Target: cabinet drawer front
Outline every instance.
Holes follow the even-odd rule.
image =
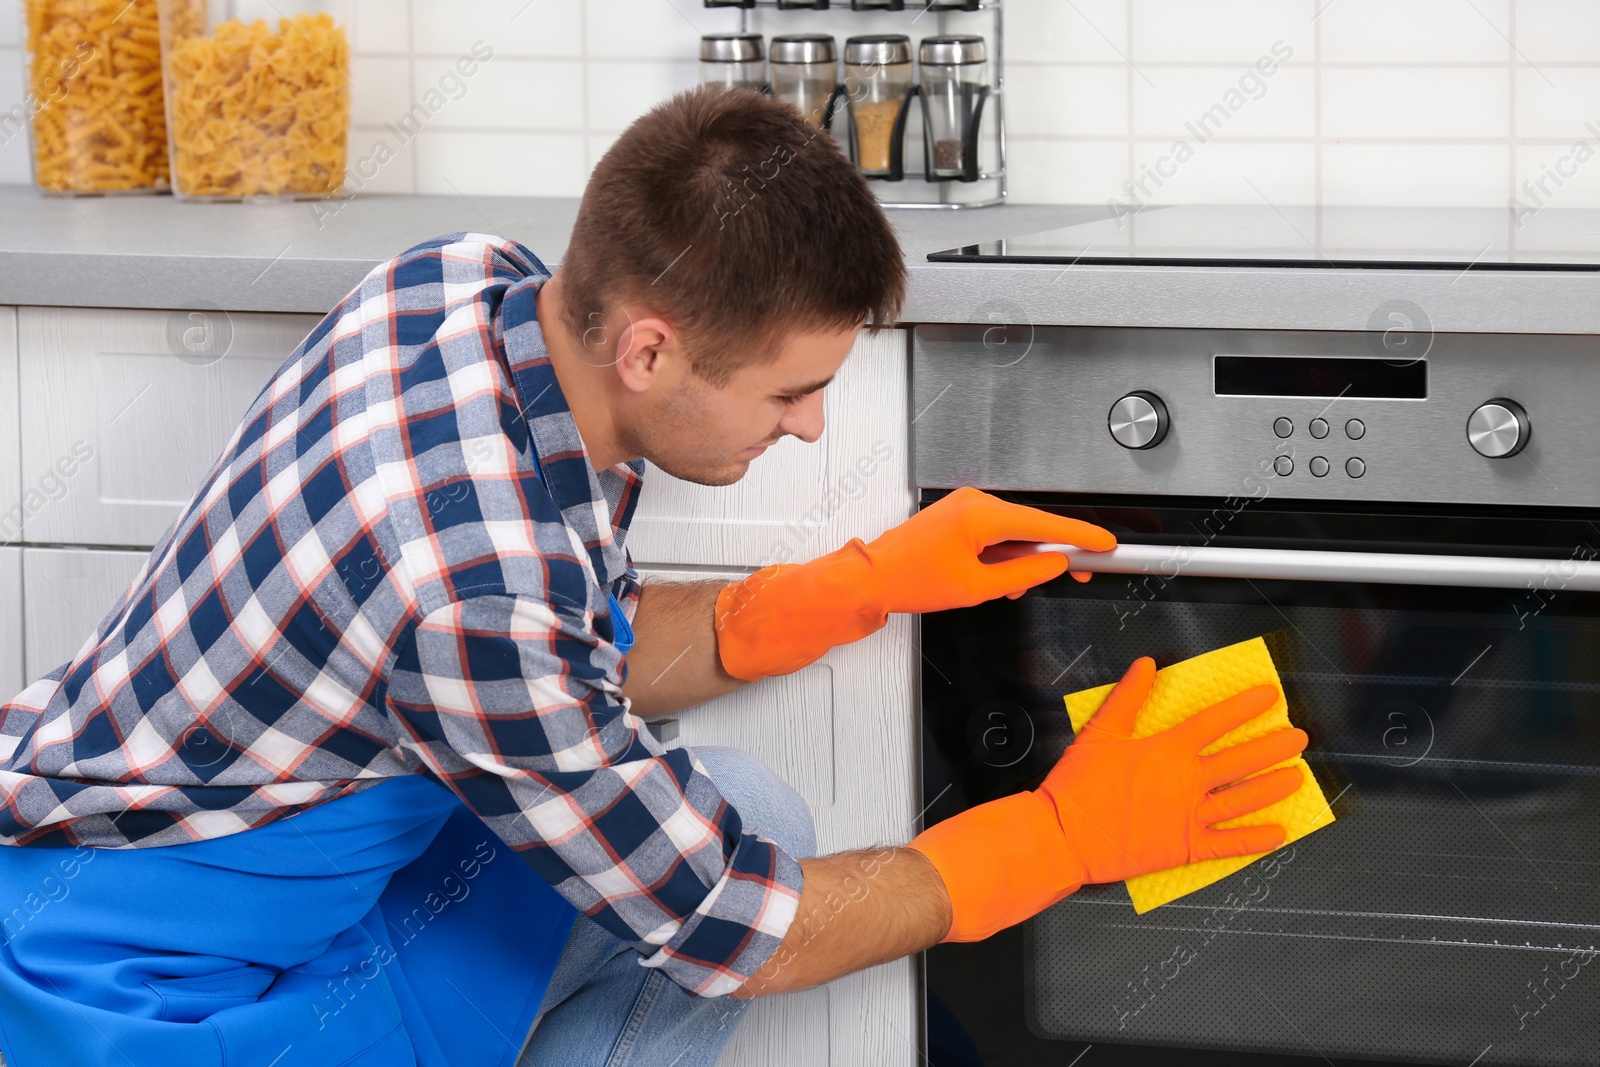
[[[22,583],[26,609],[23,637],[26,679],[31,682],[73,659],[135,578],[149,554],[139,551],[28,548],[21,551]]]
[[[876,335],[862,335],[825,394],[826,431],[815,445],[787,437],[751,464],[745,478],[731,486],[707,487],[681,481],[652,466],[647,473],[627,544],[636,562],[751,567],[812,558],[837,547],[853,536],[871,537],[908,516],[912,509],[907,448],[907,343],[905,330],[888,330]]]
[[[26,541],[142,546],[154,544],[200,485],[263,385],[318,321],[315,316],[207,312],[21,308],[18,317],[21,398],[23,531]]]
[[[23,611],[20,549],[0,547],[0,703],[9,700],[24,688],[23,651]]]

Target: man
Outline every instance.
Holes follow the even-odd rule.
[[[805,987],[949,939],[974,939],[1027,917],[1085,883],[1278,845],[1279,828],[1210,829],[1291,793],[1299,772],[1281,769],[1214,793],[1300,751],[1305,735],[1290,730],[1205,758],[1199,750],[1271,704],[1271,690],[1247,692],[1164,735],[1129,738],[1154,668],[1142,659],[1040,788],[971,810],[900,848],[815,858],[804,802],[751,759],[726,750],[664,750],[638,718],[692,706],[758,678],[791,671],[883,625],[889,612],[937,610],[1020,593],[1068,569],[1059,552],[983,563],[986,546],[1019,539],[1111,548],[1108,532],[962,490],[874,541],[732,584],[640,585],[623,546],[645,459],[693,482],[730,484],[783,435],[818,440],[824,391],[864,326],[891,323],[903,293],[904,265],[889,225],[852,167],[789,108],[752,94],[702,90],[674,98],[635,123],[597,166],[558,274],[516,243],[474,234],[432,240],[375,269],[280,368],[139,577],[76,657],[5,705],[0,733],[0,891],[0,1044],[13,1067],[83,1063],[258,1064],[714,1063],[749,997]]]

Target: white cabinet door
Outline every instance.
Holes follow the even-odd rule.
[[[141,546],[153,545],[199,486],[260,389],[316,323],[317,316],[183,311],[24,308],[17,313],[22,407],[22,473],[26,541]]]
[[[701,487],[649,470],[627,545],[647,579],[733,578],[768,563],[805,561],[832,550],[854,535],[869,539],[913,514],[916,499],[910,476],[906,333],[897,330],[862,337],[826,395],[827,431],[815,446],[788,438],[754,463],[745,479],[731,487]],[[741,748],[760,759],[797,789],[812,807],[823,853],[908,842],[920,804],[914,800],[917,661],[915,619],[898,615],[879,634],[831,652],[817,663],[789,677],[767,680],[678,716],[678,744],[722,744]],[[862,1064],[914,1067],[919,1061],[916,962],[905,958],[815,989],[754,1002],[722,1060],[724,1067],[815,1067]],[[723,573],[687,569],[706,566],[731,568]]]
[[[653,467],[648,470],[627,544],[636,562],[759,567],[770,563],[806,560],[836,548],[853,536],[872,537],[910,515],[907,331],[892,328],[875,335],[863,334],[825,394],[826,430],[816,445],[786,437],[752,464],[745,478],[730,487],[705,487],[678,480]]]
[[[146,560],[147,552],[54,548],[29,548],[22,551],[22,573],[25,613],[24,640],[26,675],[30,682],[73,659],[134,579]]]
[[[16,354],[16,310],[9,307],[0,307],[0,545],[20,541],[22,534],[22,519],[19,452],[21,436],[19,419],[18,374]]]
[[[915,619],[895,615],[882,631],[854,644],[834,649],[816,663],[792,675],[766,680],[675,716],[679,731],[673,745],[729,745],[751,753],[791,784],[810,804],[817,826],[819,848],[824,854],[908,842],[920,804],[915,801],[916,666]],[[846,977],[819,989],[754,1002],[723,1059],[723,1067],[822,1067],[829,1064],[915,1065],[920,1058],[915,962],[907,958]],[[676,571],[656,568],[640,571],[646,581],[738,578],[745,572]]]
[[[23,664],[23,609],[20,549],[0,547],[0,703],[8,701],[25,687]]]

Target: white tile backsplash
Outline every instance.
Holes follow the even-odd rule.
[[[358,127],[352,129],[350,137],[348,179],[350,189],[357,194],[407,194],[415,191],[415,138],[401,138],[390,126]]]
[[[408,110],[413,102],[410,59],[403,56],[365,56],[357,54],[352,58],[352,77],[351,124],[375,126],[391,121]]]
[[[1514,0],[1516,52],[1520,61],[1532,64],[1567,62],[1593,65],[1596,57],[1596,42],[1600,40],[1600,5],[1591,0]]]
[[[410,5],[389,0],[354,0],[353,22],[354,26],[352,46],[357,54],[384,54],[398,56],[407,56],[411,49],[411,20]]]
[[[480,40],[493,47],[496,58],[559,58],[583,55],[584,14],[582,0],[470,0],[470,4],[451,0],[420,0],[412,4],[413,51],[420,54],[445,54],[453,56],[468,52]]]
[[[1127,58],[1128,40],[1128,0],[1043,0],[1024,0],[1006,6],[1006,46],[1008,55],[1014,59],[1058,63],[1094,62],[1115,64],[1121,69]]]
[[[1506,204],[1521,182],[1543,178],[1554,202],[1600,206],[1600,160],[1579,167],[1560,189],[1541,167],[1571,169],[1575,141],[1600,149],[1600,90],[1600,0],[1005,0],[1010,189],[1015,201],[1096,202],[1129,197],[1124,183],[1142,178],[1158,203],[1204,200],[1345,203]],[[697,37],[739,29],[740,11],[681,0],[353,0],[354,91],[351,166],[369,161],[365,191],[548,195],[578,194],[589,170],[622,129],[656,102],[698,81]],[[839,0],[829,12],[758,10],[747,15],[762,34],[821,31],[834,34],[959,32],[988,15],[908,12],[853,12]],[[18,0],[0,0],[0,111],[23,102]],[[0,182],[29,181],[27,145],[19,138],[0,146]],[[1158,189],[1140,168],[1171,154],[1181,138],[1195,151]],[[469,78],[452,77],[453,64],[481,40],[495,51]],[[1259,92],[1247,72],[1278,44],[1277,69]],[[395,154],[380,166],[370,164],[378,140]],[[1209,112],[1204,143],[1188,128]],[[402,135],[391,126],[407,116],[414,132]]]
[[[557,131],[580,131],[584,130],[583,65],[581,60],[534,60],[505,58],[497,52],[493,59],[482,63],[457,95],[448,95],[429,128],[462,129]],[[414,60],[414,77],[418,92],[442,83],[447,94],[456,83],[447,78],[456,68],[444,58],[421,58]]]
[[[548,134],[497,132],[492,135],[428,129],[415,139],[417,193],[473,196],[580,196],[587,173],[584,138],[581,134]]]
[[[1217,67],[1162,67],[1148,68],[1148,79],[1133,78],[1134,110],[1134,132],[1141,137],[1197,136],[1191,130],[1200,130],[1208,141],[1214,136],[1223,139],[1256,138],[1275,139],[1309,138],[1314,135],[1316,115],[1315,80],[1312,69],[1281,66],[1269,78],[1251,66],[1240,70]]]
[[[1135,147],[1135,179],[1144,181],[1135,202],[1124,192],[1116,198],[1124,204],[1226,203],[1231,204],[1290,204],[1311,202],[1315,199],[1316,151],[1311,144],[1236,143],[1214,140],[1191,145],[1192,155],[1182,160],[1171,144],[1141,143]]]
[[[699,36],[705,33],[737,32],[739,25],[739,11],[726,8],[708,9],[698,0],[585,0],[587,55],[596,56],[679,60],[697,58]],[[438,2],[442,0],[412,0],[417,3]]]
[[[1516,148],[1514,156],[1514,195],[1518,201],[1514,209],[1517,216],[1526,222],[1527,214],[1545,207],[1568,208],[1600,208],[1600,138],[1590,135],[1585,150],[1574,151],[1575,145],[1526,145]]]
[[[1008,160],[1011,194],[1020,203],[1099,203],[1114,195],[1120,195],[1120,186],[1128,176],[1129,143],[1123,139],[1096,141],[1036,141],[1019,138],[1011,145]]]
[[[651,104],[697,84],[699,79],[698,61],[694,60],[642,62],[626,60],[596,60],[586,63],[588,115],[588,128],[592,130],[621,132]]]
[[[1121,136],[1129,133],[1128,80],[1123,71],[1113,67],[1028,64],[1007,67],[1007,131],[1019,136]]]
[[[1425,206],[1504,206],[1508,198],[1510,150],[1508,145],[1415,144],[1332,144],[1322,146],[1322,200],[1327,204]]]
[[[1584,124],[1591,122],[1600,128],[1600,67],[1564,67],[1548,66],[1538,70],[1520,69],[1516,71],[1515,99],[1517,132],[1521,138],[1547,138],[1565,141],[1580,137],[1595,141],[1598,135],[1588,130]]]
[[[1321,58],[1324,63],[1384,63],[1407,64],[1446,62],[1504,63],[1510,49],[1510,0],[1334,0],[1318,18],[1321,40]]]
[[[1325,69],[1321,74],[1323,99],[1322,127],[1325,137],[1351,139],[1379,137],[1433,141],[1447,139],[1509,138],[1509,68],[1360,68]]]
[[[1268,52],[1275,41],[1281,40],[1309,55],[1314,29],[1312,3],[1295,0],[1132,0],[1134,23],[1128,54],[1134,63],[1159,62],[1184,63],[1209,62],[1249,64]]]

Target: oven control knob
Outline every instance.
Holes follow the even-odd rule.
[[[1162,400],[1153,393],[1141,390],[1132,392],[1122,397],[1111,407],[1108,417],[1108,427],[1113,440],[1127,449],[1149,449],[1160,444],[1169,430],[1170,420],[1167,409]]]
[[[1516,455],[1525,448],[1531,438],[1531,425],[1524,409],[1515,401],[1503,398],[1494,398],[1477,407],[1470,415],[1467,425],[1467,438],[1472,448],[1481,455],[1490,458],[1504,458]]]

